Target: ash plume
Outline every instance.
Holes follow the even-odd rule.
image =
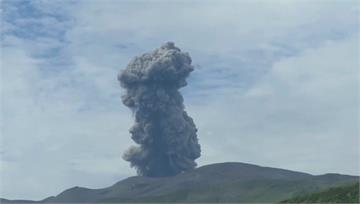
[[[134,58],[123,71],[119,74],[118,79],[122,87],[126,89],[126,93],[122,98],[123,103],[133,111],[135,118],[135,123],[130,130],[133,141],[139,145],[131,147],[123,156],[125,160],[130,162],[132,167],[136,168],[139,175],[155,177],[170,176],[192,169],[196,167],[195,159],[200,158],[200,147],[197,137],[197,129],[192,119],[184,110],[183,98],[179,91],[180,88],[187,85],[186,79],[193,70],[191,63],[191,59],[188,53],[184,53],[170,41],[159,48],[153,51]]]

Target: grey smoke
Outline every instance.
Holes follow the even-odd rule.
[[[134,111],[135,123],[130,130],[133,141],[139,145],[131,147],[124,155],[124,159],[130,162],[132,166],[136,168],[139,175],[157,177],[174,175],[195,168],[197,164],[194,160],[200,157],[200,147],[197,137],[197,129],[192,119],[184,110],[183,98],[179,91],[180,88],[187,85],[186,79],[194,69],[191,63],[191,59],[188,53],[184,53],[170,41],[152,52],[144,54],[139,57],[135,57],[120,74],[118,78],[122,87],[126,89],[126,93],[122,98],[123,103]]]

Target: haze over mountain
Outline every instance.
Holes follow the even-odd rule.
[[[229,163],[220,163],[203,166],[191,171],[171,177],[163,177],[157,178],[138,176],[130,177],[124,180],[120,181],[109,187],[98,189],[91,189],[80,187],[74,187],[66,190],[56,196],[50,197],[43,200],[40,202],[123,202],[134,201],[195,202],[201,202],[220,201],[225,202],[238,201],[236,202],[264,201],[268,202],[285,200],[301,194],[319,191],[331,187],[355,182],[359,180],[359,176],[352,176],[336,174],[327,174],[315,176],[310,174],[275,168],[264,167],[245,163]],[[7,200],[2,200],[4,201],[12,202]]]

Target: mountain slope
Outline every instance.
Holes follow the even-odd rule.
[[[282,203],[359,203],[359,182],[356,182],[356,183],[349,185],[334,187],[328,189],[320,192],[308,194],[283,201]]]
[[[67,190],[54,197],[49,197],[41,202],[124,202],[129,201],[138,202],[142,201],[147,202],[151,201],[156,202],[212,202],[216,201],[229,202],[261,201],[274,202],[285,200],[300,195],[307,193],[316,192],[331,187],[354,182],[360,177],[335,174],[327,174],[319,176],[314,176],[309,174],[281,169],[265,167],[242,163],[220,163],[200,167],[194,170],[171,177],[154,178],[137,176],[128,178],[117,183],[110,187],[99,189],[92,189],[76,187]]]
[[[143,177],[138,176],[129,178],[119,182],[110,187],[101,189],[91,189],[76,187],[65,191],[55,197],[51,197],[45,200],[47,202],[95,202],[100,201],[104,202],[137,201],[177,201],[181,202],[192,201],[206,202],[207,201],[280,201],[291,197],[309,192],[315,192],[333,186],[355,181],[358,177],[333,174],[328,174],[320,176],[314,176],[309,174],[280,169],[265,167],[242,163],[222,163],[204,166],[189,172],[184,173],[173,177],[155,178]]]

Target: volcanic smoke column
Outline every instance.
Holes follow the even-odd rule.
[[[184,53],[172,43],[168,42],[158,49],[134,58],[129,64],[126,69],[121,72],[118,78],[122,87],[126,89],[126,93],[122,98],[123,103],[134,111],[135,118],[135,124],[130,130],[133,139],[138,145],[130,148],[124,155],[124,159],[130,162],[132,166],[136,168],[139,175],[156,177],[176,175],[181,172],[192,169],[196,167],[195,159],[200,158],[200,146],[196,135],[197,130],[192,118],[188,116],[184,109],[183,98],[179,91],[180,88],[186,86],[186,79],[193,70],[191,63],[191,59],[188,53]]]

